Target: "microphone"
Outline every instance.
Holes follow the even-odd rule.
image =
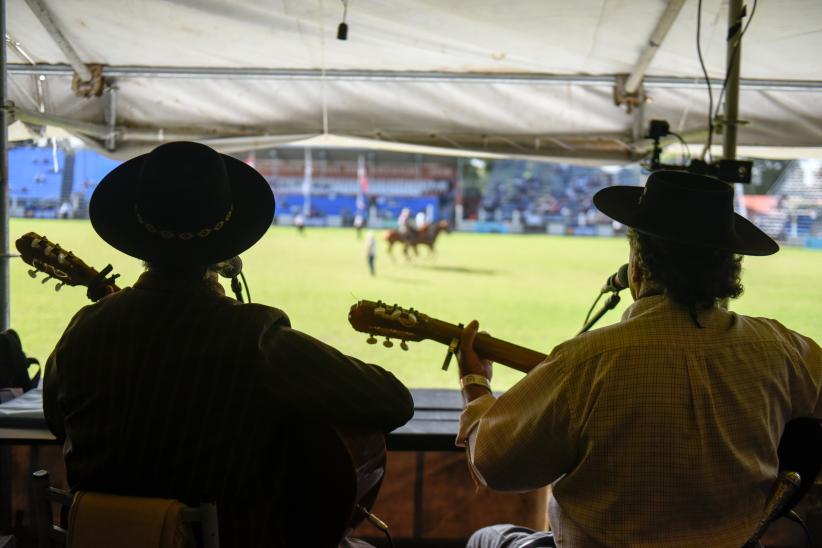
[[[606,281],[601,290],[601,293],[612,292],[618,292],[629,287],[629,279],[628,272],[629,264],[623,264],[616,273],[612,274]]]
[[[216,270],[219,275],[226,278],[235,278],[240,275],[242,268],[242,259],[238,256],[236,256],[216,264]]]
[[[623,264],[617,272],[609,276],[587,314],[582,329],[579,334],[589,330],[607,311],[612,309],[619,303],[620,299],[618,292],[628,287],[629,283],[629,277],[628,272],[629,268],[629,264]],[[603,294],[610,292],[612,293],[606,302],[595,315],[591,319],[591,313]]]

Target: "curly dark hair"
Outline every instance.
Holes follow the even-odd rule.
[[[731,252],[669,241],[654,237],[629,229],[627,235],[643,277],[652,283],[663,288],[668,296],[673,300],[688,307],[695,320],[697,308],[709,308],[727,298],[737,298],[744,292],[740,277],[742,257]]]

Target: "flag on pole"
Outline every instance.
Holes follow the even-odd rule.
[[[256,169],[256,152],[253,150],[248,152],[244,161],[246,164],[255,169]]]
[[[368,191],[368,180],[366,172],[365,160],[364,155],[360,154],[358,158],[357,179],[358,179],[359,191],[357,196],[356,207],[357,211],[364,211],[366,207],[366,198]]]
[[[307,147],[304,150],[304,177],[302,187],[302,191],[304,199],[303,206],[303,214],[306,218],[310,215],[311,205],[312,175],[313,168],[312,161],[311,149]]]

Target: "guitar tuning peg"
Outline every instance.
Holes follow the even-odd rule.
[[[404,351],[407,351],[409,347],[408,346],[406,342],[406,341],[402,340],[400,344],[400,348]]]
[[[385,341],[383,342],[383,346],[387,348],[391,348],[394,345],[390,338],[386,337]]]
[[[37,274],[38,271],[35,269],[29,269],[27,272],[30,277],[32,278],[36,278]]]
[[[43,284],[44,284],[53,278],[53,276],[48,275],[40,282]]]
[[[56,292],[59,292],[60,290],[65,284],[64,282],[60,282],[56,284],[54,289],[55,289]]]
[[[369,335],[368,339],[366,340],[367,344],[375,344],[377,343],[377,339],[372,335]]]

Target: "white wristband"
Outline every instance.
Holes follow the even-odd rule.
[[[489,379],[483,375],[475,374],[468,374],[460,378],[460,384],[462,388],[464,388],[469,385],[477,385],[482,386],[486,388],[491,392],[491,388]]]

